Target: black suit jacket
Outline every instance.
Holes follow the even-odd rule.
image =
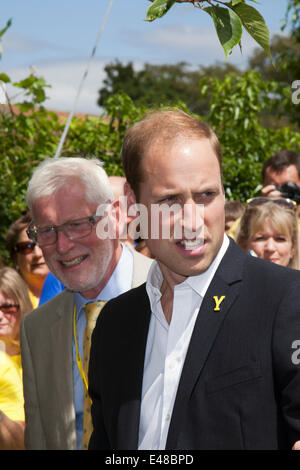
[[[281,267],[253,257],[245,253],[232,241],[204,297],[195,325],[180,379],[167,439],[166,449],[176,450],[215,449],[290,449],[296,440],[300,440],[300,365],[293,364],[293,342],[300,338],[300,272]],[[94,430],[90,443],[90,449],[111,449],[116,450],[137,449],[144,359],[150,316],[150,305],[144,284],[110,301],[102,311],[93,334],[90,360],[89,379]],[[225,296],[219,311],[215,311],[214,296],[220,297]]]

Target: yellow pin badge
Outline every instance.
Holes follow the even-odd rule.
[[[225,296],[224,295],[219,298],[218,296],[213,296],[214,302],[215,300],[215,304],[214,311],[220,311],[220,306],[223,301],[225,298]]]

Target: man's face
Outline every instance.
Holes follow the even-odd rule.
[[[86,237],[76,240],[70,240],[62,231],[58,231],[58,238],[55,244],[42,247],[44,258],[53,274],[65,285],[71,290],[80,292],[87,298],[95,298],[103,288],[109,279],[117,263],[121,248],[117,241],[108,239],[102,240],[96,235],[96,226],[94,226],[91,233]],[[71,185],[67,185],[58,190],[54,194],[37,199],[33,207],[33,217],[35,224],[39,227],[46,227],[52,225],[60,225],[66,222],[90,216],[96,213],[97,206],[86,201],[84,189],[78,181]]]
[[[300,181],[297,169],[295,165],[290,165],[285,168],[280,172],[275,172],[270,166],[266,170],[265,177],[263,183],[264,188],[269,185],[281,186],[285,183],[290,182],[296,183],[300,187]],[[280,193],[276,190],[275,194],[272,192],[268,194],[268,197],[273,197],[276,195],[276,197],[280,197]],[[300,218],[300,203],[297,206],[297,214]]]
[[[295,165],[290,165],[282,170],[281,172],[276,171],[270,167],[269,166],[266,170],[265,177],[263,183],[264,187],[265,186],[272,184],[277,185],[275,186],[280,186],[285,183],[289,182],[293,182],[300,186],[300,180],[299,178],[297,169]]]
[[[199,139],[181,138],[166,146],[153,145],[145,155],[142,163],[143,181],[140,185],[140,196],[139,203],[147,207],[148,213],[149,233],[151,228],[151,204],[179,204],[183,211],[185,204],[188,209],[187,213],[191,215],[187,220],[188,228],[195,233],[197,229],[194,215],[200,204],[203,209],[203,234],[188,240],[183,234],[180,239],[174,236],[174,218],[170,217],[170,239],[147,239],[146,243],[152,253],[159,263],[165,278],[174,284],[182,282],[186,277],[202,273],[209,267],[221,246],[224,235],[224,196],[218,160],[208,139]],[[164,222],[160,218],[160,225]]]

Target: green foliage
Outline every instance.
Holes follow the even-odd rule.
[[[32,75],[14,85],[23,90],[24,100],[13,107],[5,108],[0,113],[0,173],[2,177],[2,183],[0,187],[0,221],[2,229],[0,235],[0,253],[5,263],[9,263],[8,254],[5,250],[5,237],[7,230],[11,223],[27,210],[25,199],[27,185],[33,170],[43,159],[53,157],[57,148],[65,124],[59,121],[57,115],[46,110],[42,105],[46,97],[45,88],[48,86],[42,78]],[[120,151],[124,134],[127,126],[139,118],[144,111],[144,107],[136,107],[126,94],[121,93],[108,99],[106,104],[107,112],[100,118],[86,117],[85,119],[73,118],[62,154],[69,157],[77,156],[90,157],[96,157],[102,160],[108,174],[122,174],[122,168],[120,158]]]
[[[234,47],[241,44],[243,27],[265,51],[271,57],[269,44],[270,42],[269,31],[263,17],[258,10],[244,1],[246,0],[232,0],[229,2],[221,2],[217,0],[150,0],[154,3],[147,10],[146,21],[152,21],[165,15],[176,2],[176,1],[181,3],[188,2],[192,3],[203,11],[207,12],[211,16],[213,20],[217,35],[224,50],[226,59]],[[203,4],[208,5],[207,7],[203,7]]]
[[[1,40],[2,42],[2,37],[5,33],[10,27],[12,23],[12,22],[11,18],[7,23],[5,27],[1,30],[0,31],[0,59],[2,55],[2,47]]]
[[[213,19],[215,27],[217,34],[225,53],[226,61],[228,58],[229,54],[231,54],[233,47],[240,43],[242,36],[242,24],[239,18],[236,13],[232,10],[228,8],[222,8],[218,5],[205,8],[204,9]]]
[[[300,0],[288,0],[287,10],[286,13],[286,17],[282,24],[283,29],[287,27],[287,25],[291,24],[292,35],[295,37],[298,42],[300,42]]]
[[[261,169],[264,161],[277,151],[287,148],[300,152],[300,134],[288,128],[276,129],[272,128],[268,129],[261,125],[261,116],[263,112],[274,106],[274,102],[280,98],[277,82],[263,81],[258,73],[250,71],[243,74],[228,74],[223,81],[213,78],[203,79],[200,85],[203,95],[210,94],[210,112],[206,119],[217,133],[223,149],[224,157],[223,163],[224,175],[224,185],[227,197],[244,201],[261,190]]]
[[[3,255],[3,242],[5,234],[10,223],[26,210],[25,195],[27,184],[33,168],[44,158],[52,156],[56,146],[61,128],[56,114],[48,112],[40,105],[46,97],[44,89],[46,85],[43,79],[30,75],[27,79],[14,85],[23,89],[25,96],[24,101],[17,104],[13,107],[5,108],[0,113],[0,172],[2,179],[0,189],[0,221],[2,229],[0,236],[0,241]]]
[[[261,182],[260,173],[263,162],[279,149],[290,148],[300,152],[300,135],[288,128],[266,128],[261,125],[261,116],[280,100],[280,87],[276,81],[263,81],[258,72],[250,71],[243,74],[235,72],[228,73],[221,78],[205,76],[200,80],[198,91],[200,99],[206,100],[209,113],[204,117],[214,129],[219,137],[224,152],[224,182],[227,198],[245,200],[259,191]],[[0,244],[2,255],[5,255],[4,244],[5,233],[10,223],[26,210],[25,197],[27,184],[34,168],[41,160],[54,155],[64,126],[55,114],[46,111],[42,104],[46,96],[45,91],[46,85],[43,79],[30,75],[27,80],[23,80],[16,85],[24,88],[24,101],[17,105],[18,111],[3,111],[0,115],[0,170],[2,177],[2,184],[0,188],[0,218],[3,229],[1,233]],[[120,158],[121,146],[126,129],[142,116],[147,108],[136,104],[123,91],[109,96],[104,104],[106,112],[100,118],[88,117],[82,119],[74,118],[71,124],[62,155],[71,157],[75,156],[96,157],[102,160],[109,175],[123,173]],[[181,102],[180,107],[187,110],[187,106]]]
[[[256,48],[249,60],[248,67],[249,69],[258,71],[263,79],[270,80],[274,80],[279,82],[286,86],[290,85],[295,78],[295,68],[287,66],[292,59],[295,63],[300,61],[300,44],[292,37],[280,35],[274,35],[272,39],[270,47],[275,67],[273,66],[269,57],[262,49]]]
[[[243,74],[235,72],[219,77],[211,78],[207,75],[202,77],[198,90],[200,99],[206,100],[208,112],[205,118],[216,131],[220,139],[224,154],[224,183],[227,197],[245,200],[260,189],[260,173],[263,162],[276,151],[285,148],[300,149],[300,135],[288,128],[276,129],[272,128],[268,129],[261,125],[261,115],[278,101],[279,94],[278,85],[275,81],[263,81],[258,72],[247,72]],[[24,101],[17,104],[18,112],[6,110],[0,113],[0,170],[2,177],[2,184],[0,188],[0,218],[3,228],[0,241],[1,251],[4,255],[4,235],[10,223],[26,210],[25,197],[27,184],[34,168],[41,160],[54,155],[64,126],[55,114],[49,112],[42,106],[46,85],[43,79],[30,75],[27,80],[23,80],[16,85],[24,88]],[[136,104],[123,91],[109,96],[104,104],[106,112],[100,118],[88,117],[82,119],[74,118],[71,124],[62,155],[71,157],[75,156],[96,157],[102,160],[109,175],[123,173],[120,158],[121,146],[126,129],[142,116],[147,108]],[[180,107],[187,110],[187,106],[181,102]]]
[[[135,71],[132,63],[124,64],[117,61],[105,67],[106,77],[104,81],[104,86],[100,89],[98,103],[105,108],[105,101],[110,97],[122,91],[129,95],[136,106],[142,106],[151,107],[163,105],[174,105],[180,101],[185,103],[191,112],[204,116],[209,113],[210,101],[210,91],[203,95],[198,84],[208,77],[214,77],[223,81],[229,72],[243,73],[239,69],[229,63],[217,64],[205,67],[201,66],[192,69],[187,63],[183,62],[175,64],[157,65],[145,64],[143,69]],[[272,41],[271,46],[275,67],[274,67],[270,58],[262,49],[257,49],[250,60],[248,69],[257,71],[261,74],[261,78],[268,81],[277,81],[278,85],[276,93],[280,95],[280,99],[272,99],[272,106],[264,108],[261,113],[263,127],[270,127],[279,128],[286,125],[292,125],[296,130],[300,108],[294,105],[291,94],[291,85],[295,78],[295,69],[291,66],[287,67],[284,57],[288,54],[291,60],[295,62],[295,67],[299,67],[300,59],[300,45],[294,39],[280,36],[275,36]]]
[[[105,169],[109,175],[119,175],[123,173],[120,157],[120,152],[124,134],[129,124],[134,122],[139,119],[144,111],[144,108],[135,106],[129,96],[121,92],[120,93],[109,97],[105,103],[106,109],[106,114],[99,119],[95,118],[88,118],[82,119],[74,118],[69,131],[65,144],[64,155],[80,155],[98,158],[104,162]]]
[[[236,67],[227,63],[225,64],[192,69],[184,62],[166,65],[152,65],[146,63],[142,70],[135,71],[132,63],[124,64],[118,61],[105,66],[106,77],[103,83],[104,85],[99,92],[98,104],[106,108],[106,102],[108,97],[112,97],[119,92],[125,92],[132,100],[136,106],[154,107],[164,105],[173,105],[181,101],[185,103],[190,111],[199,114],[206,114],[208,111],[208,100],[201,97],[199,86],[200,80],[206,76],[213,76],[223,79],[228,72],[239,71]]]
[[[107,66],[108,77],[100,96],[104,114],[98,117],[73,118],[61,155],[71,157],[75,156],[96,157],[102,159],[108,174],[123,174],[120,152],[125,130],[142,116],[147,108],[171,104],[193,112],[208,121],[219,136],[224,155],[224,183],[227,197],[244,201],[259,191],[261,182],[260,173],[263,162],[275,152],[285,148],[300,151],[300,135],[287,127],[278,128],[262,126],[262,119],[265,115],[283,107],[291,99],[285,76],[278,82],[273,79],[270,58],[266,52],[267,62],[264,58],[257,68],[266,67],[265,81],[258,72],[250,71],[243,74],[231,65],[201,67],[197,70],[190,70],[184,62],[172,66],[153,66],[148,64],[139,72],[134,72],[132,64],[124,67],[119,63]],[[13,85],[23,93],[18,104],[0,109],[0,171],[2,178],[0,189],[0,220],[2,228],[0,236],[0,252],[7,262],[7,255],[4,246],[5,234],[10,224],[26,210],[25,195],[28,181],[36,165],[45,158],[54,157],[64,126],[55,113],[48,112],[44,107],[47,85],[44,79],[33,74]],[[228,55],[233,44],[221,31],[222,22],[226,24],[224,11],[213,18]],[[226,7],[236,14],[244,7],[245,2],[233,0]],[[0,80],[5,83],[11,83],[8,75],[1,73]],[[9,22],[0,34],[9,27]],[[230,12],[227,17],[233,18]],[[172,6],[170,1],[167,6]]]
[[[282,52],[282,62],[284,70],[291,77],[290,86],[295,82],[300,80],[300,55],[299,51],[300,43],[300,0],[288,0],[287,12],[285,20],[283,23],[283,29],[286,29],[290,24],[291,28],[291,41],[293,40],[295,45],[292,50],[288,49]],[[287,99],[285,102],[285,109],[291,120],[300,127],[300,110],[299,101],[298,103],[291,99]],[[297,49],[295,54],[295,48]]]
[[[270,39],[269,31],[267,27],[264,19],[260,13],[253,7],[247,4],[242,0],[240,1],[236,1],[234,6],[232,2],[225,4],[234,11],[238,16],[242,24],[247,31],[260,46],[264,49],[267,54],[271,57],[270,49],[269,45]]]
[[[165,15],[167,11],[171,8],[176,1],[177,0],[156,0],[150,8],[148,9],[146,17],[146,21],[152,21]]]

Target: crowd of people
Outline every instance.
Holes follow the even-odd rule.
[[[298,448],[300,437],[300,371],[289,359],[300,324],[300,285],[299,232],[300,197],[291,190],[300,187],[300,154],[284,149],[268,159],[262,169],[262,194],[247,201],[225,201],[221,173],[222,151],[216,135],[206,124],[179,110],[153,112],[131,127],[125,135],[122,152],[125,177],[109,177],[98,159],[72,158],[46,159],[35,168],[27,188],[26,200],[28,211],[9,227],[6,238],[11,267],[0,266],[0,449],[155,449],[259,449]],[[204,205],[204,234],[202,240],[173,239],[153,238],[134,240],[125,228],[132,220],[120,203],[120,196],[126,196],[130,204],[141,203],[151,212],[151,204],[191,205],[191,226],[196,205]],[[100,238],[96,227],[101,218],[97,211],[100,204],[110,205],[109,219],[116,231],[116,237]],[[294,184],[286,195],[285,183]],[[150,214],[147,223],[151,227]]]

